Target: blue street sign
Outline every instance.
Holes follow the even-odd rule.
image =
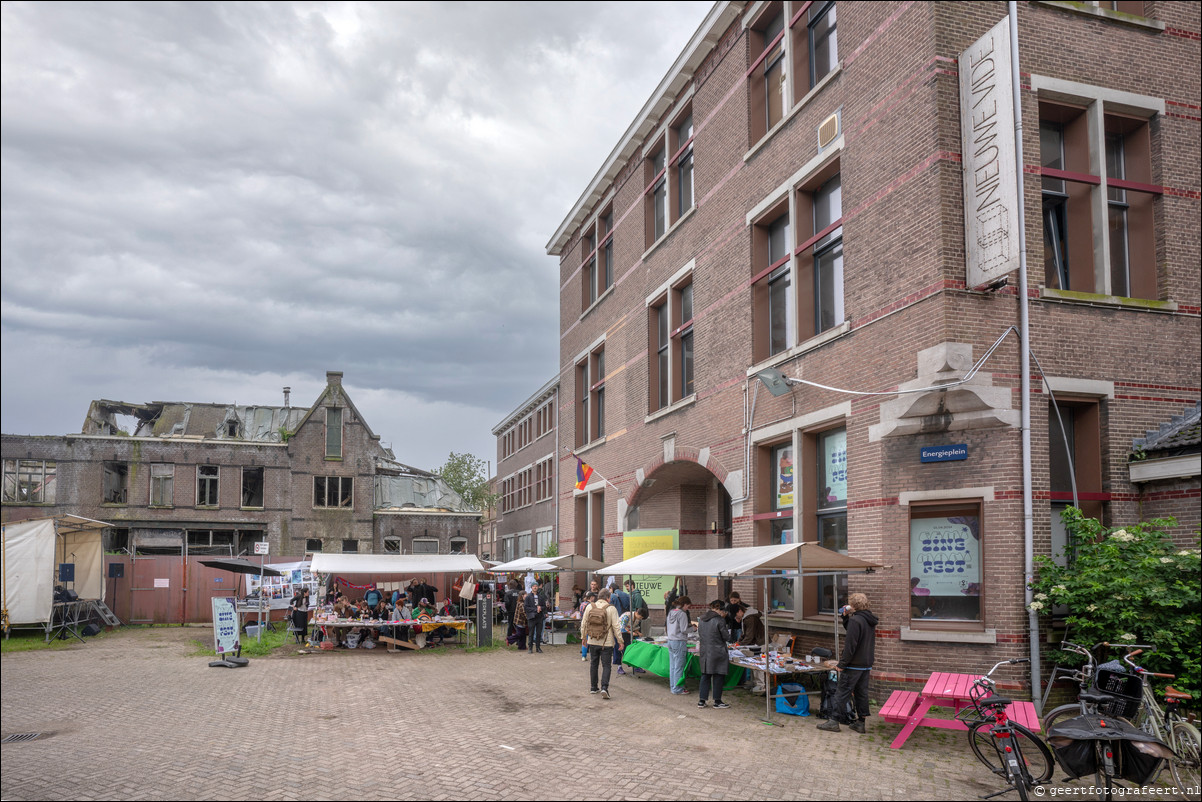
[[[921,463],[966,460],[968,453],[966,444],[954,444],[921,448]]]

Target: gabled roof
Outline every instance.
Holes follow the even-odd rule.
[[[1144,438],[1133,439],[1133,450],[1141,450],[1147,454],[1166,455],[1168,451],[1181,453],[1198,450],[1202,444],[1202,401],[1198,401],[1192,408],[1185,410],[1182,415],[1173,415],[1169,421],[1161,423],[1158,430],[1149,430]]]

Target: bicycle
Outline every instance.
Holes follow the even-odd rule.
[[[1099,642],[1089,649],[1064,640],[1061,644],[1061,650],[1076,653],[1086,658],[1086,663],[1068,676],[1079,685],[1078,701],[1057,706],[1044,715],[1042,724],[1045,735],[1057,724],[1077,716],[1097,714],[1132,719],[1138,712],[1141,697],[1139,689],[1134,682],[1126,681],[1123,675],[1105,673],[1101,678],[1104,687],[1099,687],[1096,681],[1097,667],[1095,655],[1098,650],[1110,646],[1109,642]]]
[[[1005,778],[1009,787],[983,798],[989,799],[1012,790],[1016,790],[1021,800],[1028,800],[1030,790],[1048,781],[1052,776],[1055,760],[1051,752],[1038,735],[1008,717],[1007,709],[1012,700],[996,695],[996,684],[990,677],[1002,665],[1030,662],[1027,658],[1017,658],[998,663],[984,676],[975,681],[970,696],[972,707],[964,709],[957,717],[970,713],[979,719],[969,722],[968,738],[970,747],[977,759],[994,773]]]
[[[1180,711],[1181,704],[1192,697],[1167,685],[1165,689],[1165,705],[1162,709],[1147,678],[1154,677],[1172,680],[1176,675],[1151,672],[1135,664],[1132,659],[1151,647],[1143,647],[1130,652],[1122,659],[1141,680],[1141,692],[1142,706],[1135,723],[1146,733],[1167,744],[1175,753],[1174,757],[1166,760],[1175,784],[1187,799],[1199,799],[1201,777],[1199,769],[1200,755],[1200,732]]]

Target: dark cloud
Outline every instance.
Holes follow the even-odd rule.
[[[450,449],[494,455],[490,427],[557,370],[558,269],[542,247],[706,13],[709,3],[296,3],[7,3],[3,4],[2,225],[3,431],[19,433],[77,432],[90,398],[275,402],[284,383],[294,385],[297,404],[319,392],[326,369],[339,369],[372,426],[406,460],[433,467]]]

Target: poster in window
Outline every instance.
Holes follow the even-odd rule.
[[[911,520],[911,596],[916,597],[976,597],[980,595],[980,553],[979,518],[975,516],[916,518]]]
[[[822,441],[823,476],[824,481],[823,496],[820,500],[820,506],[847,501],[847,461],[846,430],[840,430],[823,436]]]
[[[632,530],[625,533],[623,540],[623,559],[627,560],[652,550],[679,550],[679,530]],[[635,582],[636,588],[649,606],[658,609],[663,609],[665,595],[673,585],[674,577],[653,575],[632,575],[628,578]]]
[[[792,508],[794,501],[794,472],[793,451],[791,446],[776,449],[774,453],[775,457],[775,470],[774,479],[776,486],[776,509]]]

